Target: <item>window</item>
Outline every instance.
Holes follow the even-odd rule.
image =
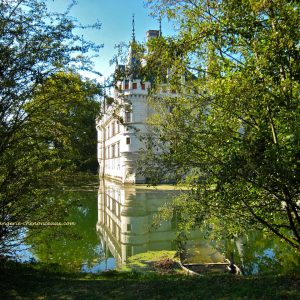
[[[126,245],[126,257],[129,257],[133,255],[133,247],[129,245]]]
[[[110,137],[110,126],[108,126],[107,129],[107,139],[111,138]]]
[[[145,90],[145,84],[143,82],[141,85],[142,90]]]
[[[113,201],[112,206],[112,212],[115,213],[116,211],[116,203],[117,202]]]
[[[111,148],[111,157],[114,158],[115,156],[115,145],[112,145]]]
[[[117,157],[120,157],[120,142],[118,142],[117,145]]]
[[[137,83],[133,83],[133,89],[137,89]]]
[[[126,137],[126,144],[130,144],[131,142],[131,141],[130,137]]]
[[[125,122],[131,122],[131,112],[129,111],[125,111]]]
[[[125,80],[125,90],[128,89],[129,89],[129,80]]]
[[[117,121],[117,131],[119,134],[120,130],[120,123],[121,122]]]
[[[132,229],[132,228],[131,224],[127,224],[127,231],[131,231]]]
[[[115,135],[115,122],[113,122],[112,125],[112,136]]]

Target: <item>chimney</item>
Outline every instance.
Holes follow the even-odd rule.
[[[160,31],[158,30],[149,30],[146,32],[146,36],[147,40],[148,41],[153,38],[159,37],[160,35]]]

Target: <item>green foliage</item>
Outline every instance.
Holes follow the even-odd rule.
[[[128,45],[124,43],[121,43],[115,47],[118,49],[117,54],[111,59],[111,64],[115,63],[117,67],[115,71],[113,80],[115,86],[118,80],[122,80],[129,79],[141,79],[144,75],[142,64],[142,60],[145,53],[145,49],[144,45],[139,43],[135,41],[131,41]]]
[[[40,221],[51,212],[50,219],[59,211],[60,206],[50,199],[49,190],[59,189],[63,183],[65,176],[76,168],[80,170],[93,170],[91,166],[95,154],[91,140],[95,133],[92,123],[96,114],[96,103],[94,99],[99,92],[99,87],[94,83],[82,79],[74,73],[79,70],[92,70],[89,51],[98,51],[100,47],[96,46],[74,34],[73,30],[82,25],[65,13],[60,14],[48,12],[44,1],[36,0],[13,1],[0,1],[0,145],[0,204],[1,210],[0,219],[3,223],[0,227],[0,253],[12,250],[12,242],[16,242],[22,226],[8,226],[7,222],[28,222]],[[99,23],[89,27],[99,28]]]
[[[36,140],[44,139],[47,145],[47,148],[51,148],[51,152],[65,158],[66,161],[70,161],[78,171],[84,171],[88,170],[96,172],[97,168],[96,151],[96,132],[94,120],[99,110],[99,104],[94,97],[100,93],[100,87],[95,83],[88,80],[83,80],[78,74],[61,72],[55,74],[46,80],[43,85],[38,87],[33,100],[27,103],[25,107],[25,111],[30,118],[32,126],[40,129],[37,133],[41,137]]]
[[[153,68],[163,74],[168,67],[167,80],[157,76],[152,95],[152,102],[157,113],[150,121],[153,133],[148,138],[147,147],[144,151],[140,171],[153,181],[171,177],[190,186],[192,191],[187,194],[186,199],[181,199],[181,206],[184,211],[190,206],[190,216],[186,213],[188,223],[199,223],[213,219],[223,220],[224,224],[231,224],[228,229],[229,235],[244,229],[256,227],[263,228],[279,237],[296,249],[300,251],[300,209],[299,205],[300,193],[300,138],[299,123],[300,111],[299,92],[300,68],[299,29],[298,24],[300,8],[297,1],[238,1],[234,0],[214,1],[148,1],[156,13],[164,14],[174,21],[178,29],[178,35],[173,38],[160,38],[153,42],[147,61],[150,70],[158,56],[160,63]],[[176,94],[168,95],[161,92],[161,85],[166,85],[168,91],[176,91]]]

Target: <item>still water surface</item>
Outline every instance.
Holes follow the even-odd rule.
[[[63,197],[75,200],[76,205],[70,208],[71,216],[69,221],[77,222],[75,226],[61,227],[50,227],[37,232],[28,230],[27,245],[23,245],[21,260],[31,259],[47,263],[56,264],[71,270],[78,270],[84,272],[97,272],[122,267],[131,256],[148,251],[176,250],[176,245],[174,241],[176,237],[176,220],[163,221],[157,229],[152,226],[153,217],[160,206],[169,201],[179,192],[167,187],[152,189],[142,186],[124,186],[111,181],[102,181],[98,191],[76,191],[66,192]],[[218,241],[218,247],[215,241],[204,239],[200,231],[194,231],[189,235],[190,262],[217,262],[234,253],[235,263],[242,267],[245,274],[269,273],[280,273],[299,269],[299,256],[291,249],[277,240],[265,237],[261,232],[251,232],[244,236],[233,240]],[[29,247],[29,250],[25,250],[25,246]]]

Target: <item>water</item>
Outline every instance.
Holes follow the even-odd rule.
[[[26,252],[25,258],[30,260],[30,256],[44,263],[61,266],[67,269],[95,273],[124,266],[131,256],[149,251],[176,250],[176,218],[160,222],[159,228],[153,227],[153,218],[159,207],[168,202],[179,192],[167,186],[157,189],[151,189],[144,186],[124,186],[111,181],[102,181],[98,191],[80,191],[66,192],[64,201],[76,200],[70,210],[70,221],[76,222],[76,226],[63,227],[59,226],[46,228],[37,232],[28,229],[27,246],[31,245],[30,255]],[[243,237],[230,240],[218,241],[218,248],[215,242],[204,238],[200,231],[195,231],[190,234],[188,246],[189,250],[188,262],[220,262],[233,253],[236,264],[242,267],[244,274],[280,273],[292,270],[299,269],[299,256],[288,246],[273,238],[267,238],[260,232],[252,231]]]
[[[101,271],[114,266],[106,256],[101,245],[96,229],[97,217],[97,191],[73,191],[66,191],[60,195],[55,196],[65,203],[70,203],[68,207],[68,213],[71,215],[67,221],[71,222],[75,222],[75,226],[44,226],[37,228],[29,228],[26,243],[31,246],[30,250],[33,257],[37,260],[44,263],[54,265],[58,265],[66,269],[74,271],[93,272]]]

